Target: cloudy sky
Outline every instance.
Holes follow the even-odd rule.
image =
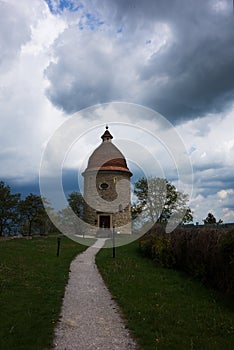
[[[232,0],[128,0],[0,0],[0,116],[1,120],[0,139],[0,178],[9,184],[13,190],[25,194],[38,191],[38,174],[42,155],[48,140],[57,128],[83,108],[118,101],[140,105],[158,112],[168,120],[182,139],[193,168],[193,191],[190,206],[194,212],[194,221],[201,221],[209,211],[226,222],[234,222],[234,133],[233,129],[234,113],[234,21]],[[107,122],[115,122],[116,113],[106,121],[106,113],[87,113],[79,119],[80,130],[88,130],[96,124],[99,128]],[[150,131],[156,130],[157,119],[154,114],[135,113],[134,117],[126,116],[122,121],[141,126]],[[75,180],[69,177],[76,164],[69,159],[64,181],[70,191]],[[91,151],[86,139],[82,150]],[[96,141],[92,135],[92,146],[98,144],[99,133]],[[157,156],[162,167],[164,157]]]

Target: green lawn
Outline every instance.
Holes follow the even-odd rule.
[[[213,291],[206,289],[202,284],[191,279],[182,273],[156,267],[153,262],[140,256],[138,252],[138,241],[116,249],[116,258],[112,259],[112,250],[103,248],[96,257],[97,265],[113,296],[121,308],[126,319],[129,327],[142,349],[149,350],[163,349],[194,350],[228,350],[234,349],[234,303],[230,301],[225,301]]]
[[[68,278],[70,263],[76,255],[87,248],[71,240],[66,237],[62,237],[59,257],[56,256],[57,250],[57,238],[47,237],[49,238],[35,238],[31,240],[21,239],[9,241],[0,241],[0,350],[45,350],[51,348],[53,337],[53,332],[55,324],[58,319],[64,291]]]

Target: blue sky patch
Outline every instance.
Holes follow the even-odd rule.
[[[86,26],[90,28],[92,30],[93,30],[98,27],[102,26],[104,23],[104,21],[102,21],[97,18],[92,14],[91,13],[87,13],[85,14],[86,20]]]
[[[81,18],[80,22],[78,24],[79,29],[82,30],[87,30],[87,29],[92,31],[96,29],[101,27],[101,26],[105,24],[105,22],[99,19],[92,14],[88,12],[82,15]]]
[[[62,13],[64,10],[68,10],[72,12],[75,12],[84,7],[83,4],[76,1],[75,2],[71,0],[45,0],[51,12],[51,13],[56,14]]]
[[[100,27],[104,24],[104,21],[103,21],[99,19],[93,14],[89,12],[85,12],[84,6],[82,2],[77,0],[44,0],[47,4],[51,12],[55,15],[60,14],[65,10],[72,12],[76,12],[82,9],[83,9],[83,15],[81,16],[81,20],[78,26],[80,30],[88,29],[90,30],[94,30]]]

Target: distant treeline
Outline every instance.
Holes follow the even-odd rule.
[[[30,193],[26,198],[22,200],[20,193],[13,194],[11,191],[10,186],[6,185],[3,181],[0,181],[0,236],[7,235],[16,235],[20,234],[27,235],[32,235],[33,233],[42,234],[46,234],[49,230],[54,229],[53,225],[49,219],[46,211],[44,207],[43,202],[41,197],[35,194]]]
[[[31,193],[24,199],[21,199],[21,194],[19,193],[13,194],[9,185],[6,184],[2,181],[0,181],[0,236],[7,235],[28,235],[37,234],[44,235],[50,232],[59,232],[57,228],[53,224],[48,216],[48,212],[50,213],[54,211],[47,200],[38,195]],[[77,216],[82,217],[84,202],[82,195],[77,192],[71,192],[68,197],[68,201],[69,205]],[[62,218],[67,217],[65,218],[69,219],[66,208],[58,212],[55,213]]]

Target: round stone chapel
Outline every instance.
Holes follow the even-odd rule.
[[[132,174],[127,165],[126,159],[119,149],[112,143],[113,137],[109,131],[108,126],[106,126],[106,130],[101,137],[102,141],[99,147],[95,149],[89,158],[87,168],[83,173],[84,179],[84,198],[85,202],[83,218],[85,222],[89,224],[91,232],[100,237],[105,237],[110,236],[114,227],[116,233],[127,234],[131,234],[131,209],[130,198],[131,194],[130,189],[130,178]]]

